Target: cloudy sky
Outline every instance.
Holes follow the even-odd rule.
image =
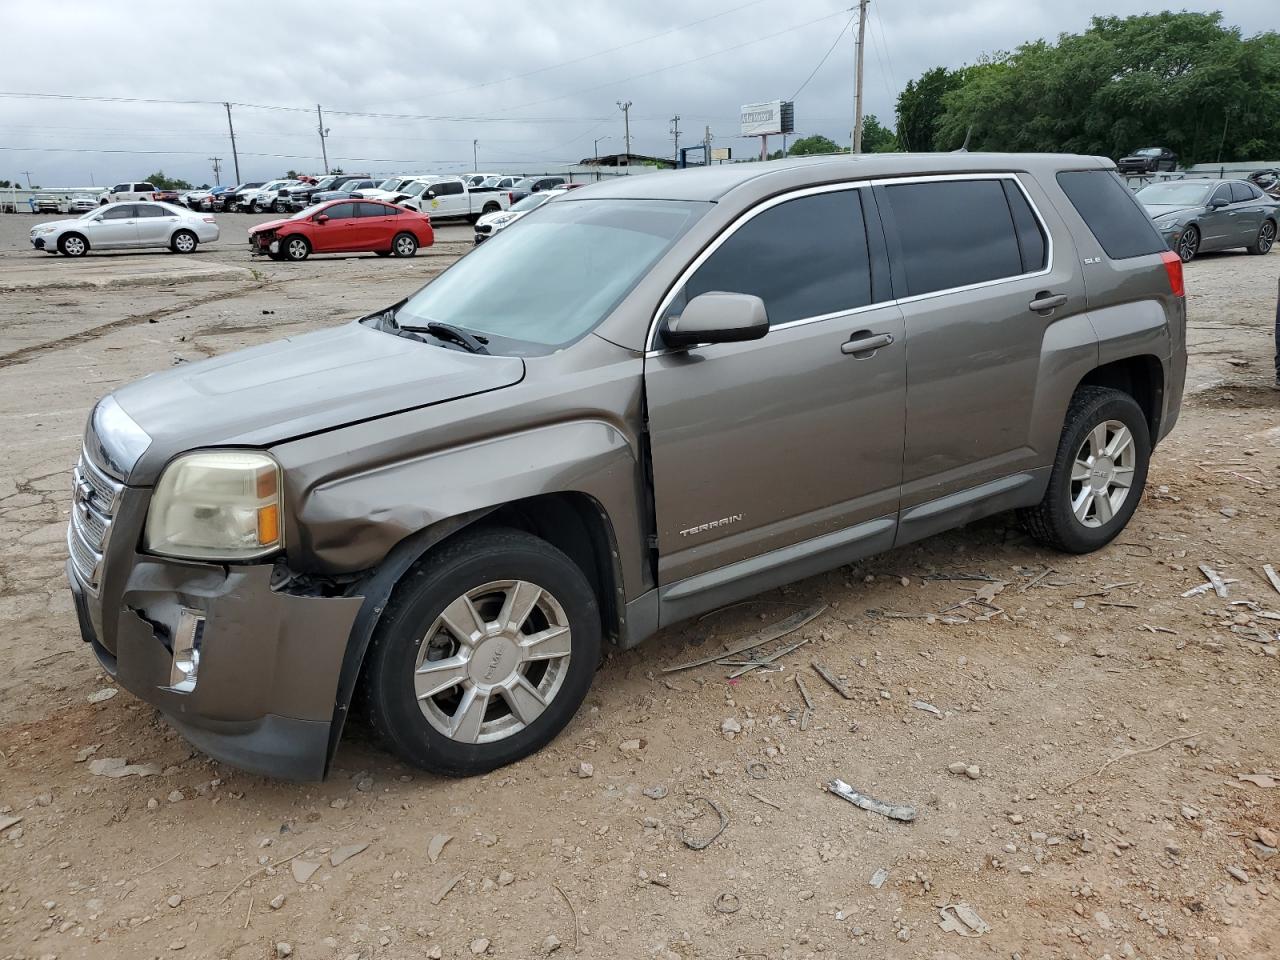
[[[615,102],[630,99],[633,152],[671,155],[670,117],[679,114],[683,142],[698,140],[709,125],[716,146],[731,146],[738,157],[758,150],[758,142],[737,137],[739,105],[796,95],[796,131],[847,139],[852,109],[853,61],[850,0],[633,0],[623,3],[486,0],[476,3],[423,4],[404,0],[371,0],[355,5],[316,0],[301,4],[56,0],[52,3],[4,4],[5,50],[0,62],[0,92],[57,95],[58,99],[0,96],[0,180],[26,176],[45,186],[107,184],[145,176],[158,168],[196,183],[214,182],[209,157],[223,157],[222,183],[235,181],[223,101],[232,101],[242,180],[268,179],[288,169],[321,170],[315,104],[325,107],[330,165],[377,173],[470,170],[475,139],[480,169],[542,171],[593,154],[621,151],[624,119]],[[872,0],[867,39],[865,108],[891,124],[896,94],[907,80],[936,65],[956,66],[1027,40],[1082,30],[1092,13],[1127,14],[1162,8],[1130,0],[971,0],[913,0],[909,3]],[[1275,0],[1177,3],[1177,8],[1220,10],[1247,35],[1279,26]],[[806,86],[800,89],[830,48],[830,55]]]

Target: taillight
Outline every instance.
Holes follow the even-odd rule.
[[[1175,252],[1166,250],[1160,254],[1167,273],[1173,295],[1179,298],[1185,298],[1185,292],[1182,260]]]
[[[509,204],[514,204],[514,193],[509,191],[508,196]]]
[[[203,217],[203,221],[207,223],[216,223],[215,218],[211,217]]]

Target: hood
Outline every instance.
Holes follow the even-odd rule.
[[[501,219],[505,223],[513,221],[523,216],[528,211],[518,211],[500,210],[482,216],[477,220],[477,224],[492,224]]]
[[[65,218],[52,221],[43,221],[32,226],[31,231],[41,228],[47,229],[52,228],[55,230],[63,230],[79,222],[79,218]]]
[[[524,378],[524,363],[519,358],[470,354],[377,331],[357,323],[275,342],[154,374],[114,392],[115,400],[153,440],[134,469],[130,483],[152,484],[165,463],[178,453],[198,447],[226,445],[267,446],[296,437],[514,385]]]
[[[1204,211],[1204,204],[1192,205],[1168,204],[1144,204],[1144,208],[1152,219],[1174,214],[1189,214]]]
[[[268,231],[277,230],[290,221],[287,219],[277,219],[258,224],[251,228],[248,232],[250,236],[261,232]]]

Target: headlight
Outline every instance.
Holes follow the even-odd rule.
[[[51,225],[39,225],[32,229],[32,235],[39,235],[51,233],[56,229]]]
[[[152,496],[146,524],[145,549],[156,554],[192,559],[221,560],[249,560],[267,555],[282,547],[281,512],[281,471],[275,459],[259,451],[196,451],[176,458],[163,472]]]

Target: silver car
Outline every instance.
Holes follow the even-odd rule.
[[[74,257],[83,256],[91,250],[157,247],[167,247],[175,253],[192,254],[199,244],[216,241],[219,237],[219,228],[213,216],[162,202],[129,202],[104,205],[76,218],[41,223],[31,229],[30,239],[34,249]]]

